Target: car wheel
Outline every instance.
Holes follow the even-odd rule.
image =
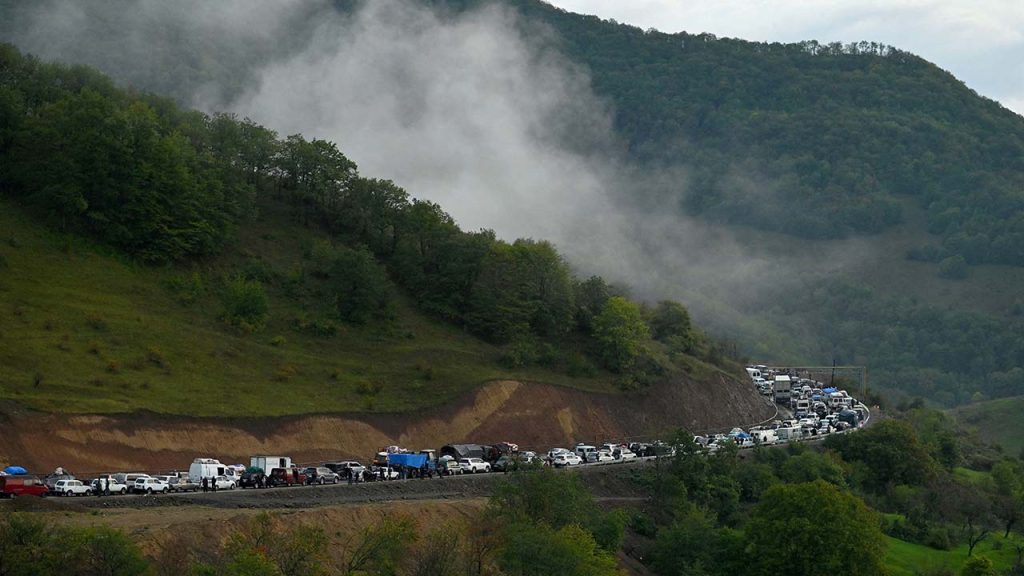
[[[153,492],[152,488],[148,488],[147,487],[146,492],[150,496]]]
[[[231,483],[229,487],[230,490],[234,490],[236,488],[236,484],[235,483]]]
[[[164,494],[167,494],[169,490],[168,488],[165,488],[163,491]]]
[[[120,492],[121,495],[125,495],[127,493],[127,489],[126,488],[122,488],[120,491]]]
[[[85,493],[86,496],[91,496],[93,492],[91,489],[87,489]]]
[[[18,495],[14,493],[10,493],[8,496],[9,499],[14,500],[17,496]]]

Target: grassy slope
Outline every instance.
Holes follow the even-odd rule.
[[[592,390],[611,391],[610,378],[576,379],[543,370],[506,371],[495,363],[501,351],[454,328],[422,316],[400,297],[392,327],[342,327],[334,338],[316,337],[291,328],[296,317],[329,317],[330,311],[312,285],[296,298],[286,296],[281,282],[269,282],[271,316],[265,329],[252,335],[241,334],[217,319],[220,308],[215,286],[225,274],[255,257],[279,279],[303,265],[301,247],[314,233],[289,223],[284,213],[267,213],[222,256],[197,268],[206,288],[193,304],[183,305],[166,286],[168,280],[191,276],[192,270],[140,267],[76,238],[63,238],[40,226],[16,206],[0,200],[0,396],[41,410],[71,412],[116,412],[140,410],[202,416],[252,416],[349,411],[408,411],[440,404],[488,380],[506,378],[534,380]],[[286,342],[270,343],[278,335]]]
[[[993,442],[1002,446],[1008,455],[1020,455],[1024,449],[1024,421],[1021,417],[1024,412],[1024,396],[1000,399],[968,405],[955,410],[953,414],[960,423],[969,427],[976,428],[981,438],[989,442]]]
[[[937,550],[926,546],[910,543],[887,536],[889,545],[885,563],[891,570],[891,576],[912,576],[942,567],[951,568],[955,574],[959,574],[968,557],[966,544],[958,546],[948,551]],[[975,548],[974,555],[984,556],[992,560],[997,570],[1006,570],[1012,566],[1016,557],[1013,543],[1021,541],[1017,536],[1005,541],[1000,534],[991,536],[988,540],[984,541]]]

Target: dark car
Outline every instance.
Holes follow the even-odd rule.
[[[251,468],[247,470],[240,476],[238,486],[241,488],[260,488],[267,487],[269,484],[267,476],[261,468]]]
[[[23,474],[11,475],[0,476],[0,495],[7,498],[12,498],[25,495],[44,497],[50,490],[39,478],[33,475]]]
[[[289,486],[306,484],[307,480],[306,475],[295,467],[289,468],[273,468],[267,478],[267,482],[269,486]]]

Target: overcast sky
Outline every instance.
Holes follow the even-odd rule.
[[[610,18],[646,29],[652,27],[664,32],[709,32],[721,37],[733,37],[751,40],[788,42],[812,39],[824,42],[865,40],[883,42],[919,55],[951,72],[981,94],[997,100],[1018,113],[1024,114],[1024,0],[546,0],[570,11]]]

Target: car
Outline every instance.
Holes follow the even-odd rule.
[[[443,456],[438,459],[437,466],[439,474],[451,476],[468,472],[462,468],[460,462],[448,456]]]
[[[221,475],[214,478],[213,483],[217,490],[234,490],[237,485],[235,478]]]
[[[400,473],[395,469],[389,466],[372,466],[368,474],[373,480],[394,480],[400,478]]]
[[[553,459],[551,464],[555,467],[563,467],[579,465],[583,463],[582,459],[577,454],[570,452],[564,452],[557,454]]]
[[[309,482],[321,485],[326,484],[337,484],[340,479],[340,475],[326,467],[307,467],[303,472],[309,480]]]
[[[265,487],[268,485],[266,473],[260,468],[251,468],[239,476],[238,485],[241,488],[260,488]]]
[[[571,453],[571,451],[565,448],[553,448],[548,452],[547,457],[549,460],[553,460],[558,454],[565,453]]]
[[[626,461],[636,459],[637,455],[628,448],[626,447],[620,447],[612,452],[612,456],[616,459]]]
[[[46,485],[36,476],[28,474],[17,474],[0,476],[0,496],[12,499],[19,496],[28,495],[45,497],[49,491]]]
[[[90,485],[94,492],[98,493],[102,491],[107,494],[126,494],[129,486],[119,481],[114,476],[109,475],[105,476],[102,476],[93,480]]]
[[[199,490],[200,486],[192,481],[186,476],[168,476],[168,483],[172,492],[195,492]]]
[[[598,451],[597,455],[596,462],[610,462],[616,460],[611,451],[602,449]]]
[[[598,450],[595,446],[580,443],[575,448],[576,454],[585,462],[596,462]]]
[[[75,476],[68,473],[54,473],[46,476],[42,480],[44,484],[50,492],[58,493],[55,488],[57,483],[62,480],[74,480]]]
[[[139,494],[146,493],[144,494],[160,493],[167,494],[170,490],[170,485],[166,482],[154,477],[137,478],[135,482],[131,487],[131,492]]]
[[[496,471],[510,471],[519,469],[532,464],[536,461],[536,455],[528,453],[520,453],[518,454],[504,454],[493,464],[492,468]]]
[[[93,491],[91,487],[78,480],[70,479],[57,480],[52,491],[63,496],[72,496],[91,495]]]
[[[480,458],[465,458],[457,460],[461,468],[468,473],[489,472],[491,471],[491,465]]]
[[[340,461],[336,462],[326,463],[322,465],[337,474],[343,479],[347,479],[350,474],[354,474],[358,477],[362,475],[367,469],[367,468],[357,461]]]

